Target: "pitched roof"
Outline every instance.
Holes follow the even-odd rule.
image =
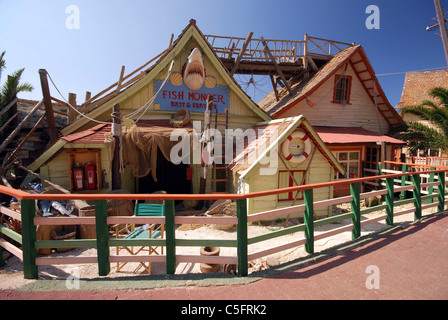
[[[404,141],[374,132],[358,127],[359,128],[351,127],[352,128],[344,127],[323,127],[315,126],[314,128],[315,130],[326,144],[331,144],[366,143],[385,142],[391,144],[406,144]]]
[[[235,155],[234,160],[228,167],[234,171],[239,172],[241,180],[252,173],[254,169],[260,165],[262,160],[273,147],[278,146],[295,130],[299,127],[306,132],[309,137],[316,147],[334,168],[338,172],[344,173],[344,170],[332,153],[325,144],[314,129],[303,116],[296,116],[282,119],[259,123],[252,127],[256,136],[251,142],[250,140],[248,144],[239,154]],[[275,140],[270,138],[275,131]],[[260,149],[263,152],[259,153]],[[253,161],[254,157],[257,160]]]
[[[400,101],[396,107],[400,109],[406,106],[412,106],[420,104],[424,100],[432,100],[428,93],[430,90],[436,87],[443,87],[448,88],[448,69],[444,70],[424,72],[410,72],[406,73],[405,81],[403,87],[403,89]]]
[[[269,115],[257,105],[241,87],[235,79],[229,75],[228,71],[217,56],[212,47],[207,41],[205,37],[196,24],[196,21],[192,19],[186,27],[168,49],[163,52],[155,63],[142,72],[140,76],[136,76],[134,82],[126,84],[119,93],[114,91],[102,98],[97,99],[98,103],[94,103],[94,108],[90,109],[88,114],[90,118],[95,118],[101,115],[108,107],[126,99],[131,95],[142,88],[153,80],[161,72],[170,65],[170,63],[183,49],[185,45],[190,38],[194,38],[203,51],[212,61],[217,68],[218,73],[224,78],[224,80],[230,87],[245,103],[250,109],[262,119],[266,120],[271,119]],[[86,118],[82,117],[62,130],[62,134],[70,134],[90,121]]]
[[[372,67],[362,47],[357,45],[345,49],[339,53],[307,80],[302,80],[292,85],[292,93],[289,95],[285,89],[277,102],[274,91],[259,102],[259,106],[274,118],[280,118],[286,111],[306,98],[321,86],[343,66],[347,64],[351,66],[372,102],[375,103],[375,99],[381,114],[391,127],[396,125],[403,124],[403,121],[396,111],[390,104],[376,77]],[[367,73],[369,77],[362,77],[360,73]]]

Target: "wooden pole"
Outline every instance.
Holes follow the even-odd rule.
[[[55,142],[58,138],[55,121],[53,109],[47,76],[47,71],[44,69],[40,69],[39,71],[42,90],[43,95],[46,114],[48,127],[49,131],[50,139],[51,142]]]
[[[107,223],[108,210],[107,209],[107,200],[95,200],[95,219],[96,223],[97,245],[97,254],[98,260],[99,276],[106,276],[110,273],[109,251],[109,247],[108,243],[109,237],[109,229]]]
[[[76,119],[78,114],[77,113],[75,110],[73,110],[69,105],[68,110],[68,124],[69,124],[73,123]],[[77,98],[76,94],[72,93],[69,93],[68,99],[69,103],[72,107],[77,108],[77,104],[76,99]]]
[[[121,124],[121,117],[120,108],[119,104],[115,104],[113,108],[112,119],[112,131],[115,142],[114,154],[112,162],[112,190],[117,190],[121,189],[122,184],[121,173],[121,137],[122,133]]]
[[[436,10],[437,14],[437,19],[439,23],[440,32],[442,39],[445,54],[447,65],[448,67],[448,35],[444,14],[441,7],[440,0],[434,0]]]
[[[238,219],[237,232],[237,241],[238,245],[237,249],[238,261],[238,274],[241,276],[248,276],[248,244],[247,221],[247,200],[245,199],[243,200],[237,200],[237,215]]]

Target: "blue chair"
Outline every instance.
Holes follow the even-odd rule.
[[[116,238],[118,238],[121,231],[130,227],[130,233],[123,239],[147,239],[164,238],[164,224],[157,225],[153,224],[151,225],[146,225],[135,228],[135,225],[126,226],[126,228],[119,230],[119,226],[114,226],[115,230]],[[165,215],[165,204],[158,204],[136,203],[134,211],[134,216],[151,216],[156,217]],[[163,253],[163,246],[161,247],[160,253],[157,251],[159,247],[149,246],[143,246],[136,249],[132,245],[131,247],[125,246],[116,246],[116,252],[118,256],[121,250],[125,250],[132,255],[137,255],[146,248],[148,248],[148,255],[154,254],[158,255]],[[151,262],[146,263],[144,262],[140,262],[140,266],[134,271],[137,271],[139,267],[143,266],[149,274],[152,274],[151,267]],[[117,262],[117,272],[119,272],[128,262],[121,263]]]

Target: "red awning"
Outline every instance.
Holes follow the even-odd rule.
[[[350,127],[319,127],[317,126],[313,128],[319,135],[323,142],[327,144],[338,144],[369,143],[384,142],[390,144],[404,144],[407,142],[388,136],[384,135],[374,132],[358,127],[348,128]]]

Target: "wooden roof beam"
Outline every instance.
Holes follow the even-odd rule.
[[[253,32],[249,32],[241,49],[238,56],[235,61],[235,63],[230,73],[231,76],[233,76],[238,68],[238,67],[247,48],[252,38],[253,34]]]
[[[268,55],[274,65],[275,68],[280,77],[286,86],[287,89],[289,93],[290,96],[292,92],[292,91],[290,86],[285,77],[283,73],[280,69],[276,61],[275,62],[275,58],[270,51],[266,41],[265,41],[263,37],[261,37],[261,41],[264,47],[263,51]]]

